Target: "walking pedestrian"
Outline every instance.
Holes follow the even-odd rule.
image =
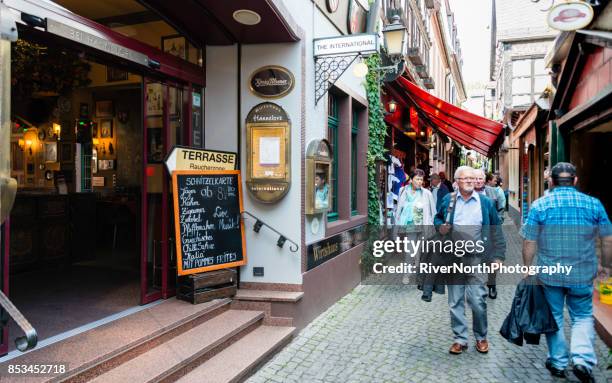
[[[484,188],[486,196],[492,201],[499,219],[499,224],[503,224],[503,212],[505,208],[506,201],[502,190],[497,185],[496,176],[491,173],[487,173],[485,177],[485,184]],[[488,274],[487,286],[488,288],[488,296],[492,299],[496,299],[497,295],[496,282],[497,272],[495,271]]]
[[[407,236],[409,240],[414,240],[421,237],[421,235],[428,235],[428,228],[433,227],[433,220],[436,213],[435,205],[433,197],[430,191],[422,187],[425,174],[422,170],[416,169],[412,175],[411,179],[411,183],[405,186],[400,190],[399,195],[395,219],[396,225],[399,225],[398,234],[402,234]],[[417,254],[405,254],[405,261],[410,264],[411,260],[417,260],[419,256],[418,251]],[[405,285],[409,283],[409,276],[405,274],[402,281]]]
[[[464,265],[474,266],[485,261],[502,262],[505,258],[506,245],[495,208],[492,203],[487,197],[476,192],[474,188],[476,173],[473,168],[466,166],[460,166],[455,172],[454,177],[458,185],[458,192],[446,195],[435,217],[435,224],[442,235],[450,234],[453,239],[457,238],[468,239],[474,241],[482,241],[484,249],[483,254],[467,254],[460,259]],[[487,294],[485,286],[487,279],[485,274],[474,272],[461,275],[462,284],[448,285],[448,301],[450,309],[451,326],[454,337],[454,341],[449,350],[450,354],[460,354],[467,349],[468,337],[468,330],[465,309],[466,299],[472,311],[473,317],[473,330],[476,341],[476,350],[481,353],[487,353],[489,349],[489,344],[487,340],[487,306],[485,298]],[[445,223],[447,214],[449,214],[448,224]],[[451,199],[457,199],[452,206]]]
[[[549,180],[551,192],[533,202],[530,208],[527,219],[520,233],[524,239],[522,252],[524,264],[530,266],[537,252],[537,266],[552,266],[559,263],[563,266],[572,266],[570,273],[548,274],[539,274],[539,281],[543,284],[545,296],[559,329],[557,332],[546,334],[548,348],[548,356],[545,365],[552,375],[558,377],[565,377],[567,367],[571,357],[574,375],[582,382],[594,382],[592,371],[597,362],[594,346],[595,339],[592,300],[594,280],[599,272],[601,277],[608,277],[612,261],[612,226],[603,206],[598,199],[579,192],[575,186],[578,180],[575,166],[570,163],[561,162],[552,167]],[[569,355],[563,330],[563,313],[565,304],[567,305],[571,321],[571,342]],[[599,260],[596,254],[595,241],[598,236],[602,239],[601,256]]]
[[[446,177],[445,172],[441,171],[443,172],[439,172],[439,175],[442,182],[447,188],[450,191],[448,192],[452,192],[454,190],[453,185]]]
[[[431,190],[434,201],[436,208],[436,212],[444,196],[450,192],[444,183],[442,183],[440,176],[435,173],[431,175]]]

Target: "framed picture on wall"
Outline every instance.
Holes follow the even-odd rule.
[[[112,138],[113,136],[113,120],[111,119],[101,119],[99,123],[99,127],[98,127],[100,138]]]
[[[96,117],[112,117],[113,115],[113,102],[111,101],[96,101],[95,105],[95,109]]]
[[[178,57],[185,60],[187,59],[188,46],[186,38],[179,35],[171,35],[169,36],[163,36],[161,42],[163,52],[165,52]]]
[[[57,142],[45,142],[44,145],[45,162],[57,162]]]
[[[159,116],[163,114],[163,99],[162,92],[163,88],[161,83],[151,83],[147,84],[146,93],[146,112],[147,116]]]
[[[111,66],[107,66],[107,82],[111,82],[124,81],[128,80],[128,72],[124,70],[116,68]]]

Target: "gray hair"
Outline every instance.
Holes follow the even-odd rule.
[[[431,180],[437,179],[435,180],[440,180],[440,176],[439,175],[434,173],[434,175],[433,173],[430,177]]]
[[[486,173],[483,168],[477,168],[479,169],[475,169],[473,170],[477,173],[481,173],[483,177],[487,178],[486,177]]]
[[[465,166],[460,166],[455,170],[454,177],[455,180],[459,178],[460,178],[461,173],[468,172],[473,172],[474,170],[472,167],[464,165]]]

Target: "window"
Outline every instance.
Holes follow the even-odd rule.
[[[533,102],[545,88],[548,82],[548,75],[547,75],[543,58],[525,58],[512,60],[512,106],[518,106],[527,105]]]
[[[338,134],[339,118],[338,107],[339,105],[337,96],[329,92],[328,101],[328,132],[327,136],[331,147],[333,156],[332,159],[332,166],[330,184],[332,188],[332,199],[331,208],[328,212],[328,221],[334,221],[338,219],[338,184],[337,180],[338,166]]]
[[[351,133],[351,215],[358,215],[357,198],[357,190],[358,168],[357,164],[358,160],[358,148],[359,116],[358,110],[353,106],[352,124]]]

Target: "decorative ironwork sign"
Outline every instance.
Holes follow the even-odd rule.
[[[308,245],[307,250],[307,270],[310,270],[330,260],[344,252],[352,248],[366,240],[366,225],[361,225],[315,243]]]
[[[288,191],[290,184],[290,131],[291,123],[285,110],[278,105],[270,102],[264,102],[254,107],[249,113],[246,120],[247,140],[247,178],[246,182],[247,188],[254,198],[261,202],[268,203],[276,202],[285,196]]]
[[[251,92],[260,97],[265,98],[279,98],[284,96],[291,92],[294,87],[295,81],[293,74],[286,68],[279,66],[268,66],[257,69],[251,76],[249,85]]]

